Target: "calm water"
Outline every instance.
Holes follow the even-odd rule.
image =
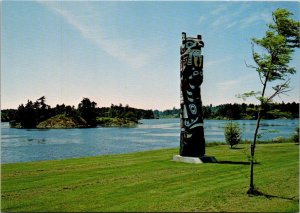
[[[8,123],[1,123],[1,159],[2,163],[8,163],[70,158],[76,157],[89,156],[124,153],[165,148],[179,147],[179,119],[159,119],[157,120],[142,120],[140,125],[136,128],[102,128],[80,129],[62,129],[40,130],[13,129],[9,128]],[[299,125],[299,120],[264,120],[261,124],[261,132],[272,131],[267,134],[263,134],[262,139],[266,139],[270,140],[279,137],[289,137],[294,133],[294,129]],[[207,142],[218,141],[225,141],[224,136],[224,126],[229,121],[219,120],[204,120],[205,130],[205,137]],[[256,121],[237,121],[243,129],[243,139],[252,139]]]

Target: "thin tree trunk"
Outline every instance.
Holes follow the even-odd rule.
[[[264,99],[266,87],[269,78],[269,74],[268,74],[265,79],[265,81],[263,85],[263,89],[261,99],[262,97],[258,113],[257,121],[254,136],[253,144],[251,144],[251,153],[250,170],[250,187],[248,191],[246,192],[249,194],[255,194],[256,191],[254,185],[254,162],[255,146],[256,146],[257,136],[260,125],[262,109],[262,106],[264,102]]]

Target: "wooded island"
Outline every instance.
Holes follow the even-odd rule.
[[[108,127],[135,127],[140,119],[149,119],[154,118],[152,110],[145,110],[133,108],[126,105],[124,108],[121,103],[119,106],[111,104],[111,107],[106,107],[98,108],[96,102],[92,101],[88,98],[84,98],[78,105],[78,107],[65,105],[66,104],[58,105],[58,104],[53,108],[46,104],[46,99],[44,96],[33,102],[29,100],[26,105],[20,104],[17,110],[11,109],[1,111],[1,118],[2,122],[9,122],[11,128],[36,128],[40,129],[57,128],[90,128],[99,126]]]
[[[84,128],[101,126],[104,127],[135,127],[140,119],[179,118],[180,109],[175,108],[162,111],[156,110],[147,110],[134,108],[127,105],[123,106],[122,104],[116,105],[112,105],[109,107],[97,107],[97,103],[85,97],[78,105],[78,107],[62,104],[58,104],[53,108],[46,104],[46,99],[44,96],[33,102],[28,100],[26,104],[19,105],[17,109],[9,109],[1,110],[1,122],[10,122],[10,127],[15,128],[37,128],[41,129],[54,128]],[[203,106],[203,115],[204,119],[216,119],[237,120],[241,119],[250,120],[257,118],[258,105],[250,104],[224,104],[216,106]],[[299,103],[273,103],[266,105],[266,112],[263,117],[265,119],[276,119],[281,118],[292,119],[299,118]]]

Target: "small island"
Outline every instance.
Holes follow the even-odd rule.
[[[55,129],[78,128],[110,127],[136,127],[138,124],[140,119],[154,119],[153,111],[133,108],[126,105],[124,108],[122,104],[118,105],[111,105],[111,107],[101,107],[103,108],[96,107],[97,103],[87,98],[85,98],[79,103],[77,109],[73,106],[59,105],[58,104],[53,108],[46,104],[46,99],[44,96],[33,102],[29,100],[26,105],[20,104],[17,110],[9,109],[11,110],[3,110],[1,116],[1,120],[5,122],[9,122],[11,128],[41,129]]]

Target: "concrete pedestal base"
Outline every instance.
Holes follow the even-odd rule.
[[[200,157],[187,157],[178,155],[174,155],[173,157],[173,161],[188,163],[200,164],[201,163],[216,163],[217,161],[215,157],[213,156],[205,156],[198,158]]]

